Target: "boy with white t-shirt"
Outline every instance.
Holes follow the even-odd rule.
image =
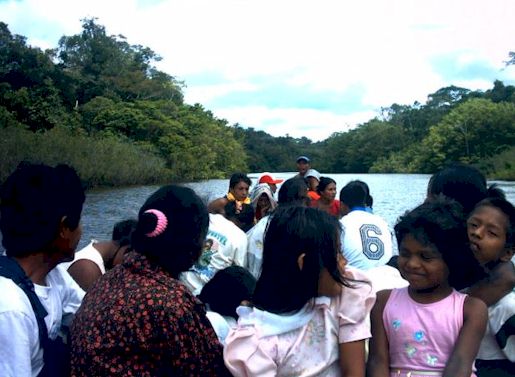
[[[370,269],[374,267],[382,266],[387,264],[391,257],[398,254],[397,248],[397,244],[388,224],[383,218],[370,212],[366,205],[368,195],[368,186],[362,181],[355,180],[348,183],[340,192],[341,212],[343,216],[340,220],[342,227],[342,252],[347,261],[348,265],[364,270]]]

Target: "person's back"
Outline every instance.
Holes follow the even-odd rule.
[[[238,308],[238,326],[229,333],[224,351],[224,359],[233,376],[319,376],[364,375],[365,341],[369,336],[368,314],[375,298],[372,288],[362,273],[354,269],[345,269],[343,260],[336,247],[339,235],[337,219],[322,211],[300,206],[287,206],[278,208],[272,217],[265,238],[262,272],[258,280],[251,305]]]
[[[232,222],[228,220],[223,216],[218,214],[209,214],[209,228],[203,250],[201,256],[189,270],[181,274],[180,279],[191,291],[194,295],[198,295],[206,283],[219,271],[233,265],[244,267],[247,248],[247,238],[244,232]]]
[[[264,237],[268,224],[273,213],[263,218],[246,233],[248,242],[246,262],[245,266],[253,276],[257,279],[261,272],[263,249]],[[306,206],[308,202],[307,191],[307,186],[304,179],[295,177],[289,179],[284,182],[279,191],[278,198],[278,203],[281,208],[288,205],[295,205]]]
[[[132,251],[127,254],[122,264],[103,275],[88,292],[71,328],[72,362],[72,376],[126,376],[132,374],[144,376],[183,376],[225,375],[221,353],[222,349],[205,313],[204,305],[178,280],[179,274],[190,268],[200,255],[209,222],[207,209],[198,196],[189,188],[171,185],[162,187],[148,198],[139,211],[138,224],[132,236]]]
[[[363,270],[367,270],[375,267],[384,266],[393,256],[397,254],[397,244],[387,222],[378,215],[369,212],[366,205],[368,193],[364,188],[364,183],[360,181],[351,181],[344,186],[340,192],[340,200],[343,216],[340,220],[342,227],[342,253],[347,260],[349,265]]]
[[[88,291],[95,281],[108,270],[121,263],[124,254],[129,247],[131,234],[138,221],[130,219],[118,222],[113,227],[112,237],[110,241],[99,241],[93,240],[84,248],[76,252],[73,261],[62,264],[67,268],[68,272],[80,286],[83,290]]]

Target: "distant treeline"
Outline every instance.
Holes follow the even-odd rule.
[[[154,51],[140,45],[129,45],[123,36],[109,36],[95,19],[84,19],[81,34],[61,37],[57,48],[45,51],[27,45],[25,37],[11,34],[6,24],[0,22],[0,181],[4,180],[20,161],[26,160],[51,164],[68,163],[74,166],[88,186],[111,186],[196,180],[212,178],[225,178],[235,171],[290,171],[294,169],[294,159],[299,153],[312,156],[316,169],[329,173],[395,172],[430,173],[450,161],[463,161],[475,164],[492,178],[515,179],[515,87],[495,81],[492,89],[482,92],[451,86],[429,95],[426,104],[395,105],[382,109],[382,115],[346,132],[336,133],[324,141],[315,143],[306,138],[274,137],[262,131],[229,124],[198,104],[190,105],[183,102],[183,84],[174,77],[155,68],[155,63],[161,59]],[[515,63],[511,52],[509,64]]]

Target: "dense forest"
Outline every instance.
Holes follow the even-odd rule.
[[[200,104],[185,104],[183,96],[184,83],[154,67],[160,56],[142,45],[130,45],[122,35],[107,35],[104,27],[96,23],[96,19],[84,19],[81,34],[61,37],[57,48],[45,51],[28,45],[25,37],[12,34],[5,23],[0,22],[0,182],[23,160],[54,164],[62,162],[73,165],[88,186],[108,186],[185,181],[228,177],[233,171],[293,171],[295,155],[310,154],[317,169],[325,173],[403,172],[414,173],[430,173],[451,161],[462,161],[475,164],[491,178],[515,179],[515,87],[495,80],[491,89],[483,92],[452,86],[441,89],[429,95],[425,104],[400,105],[396,104],[383,108],[379,116],[347,132],[336,133],[324,141],[315,143],[306,138],[275,137],[246,125],[229,125],[226,120],[217,118]],[[515,54],[510,52],[507,64],[515,64]]]

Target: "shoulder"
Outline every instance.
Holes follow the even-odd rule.
[[[19,288],[11,279],[0,276],[0,292],[2,292],[0,295],[0,313],[13,312],[24,313],[28,314],[33,312],[28,298],[21,288]]]
[[[457,292],[461,295],[464,295],[463,309],[464,319],[473,316],[479,316],[481,315],[487,317],[487,307],[485,303],[481,300],[477,298]]]
[[[227,203],[228,203],[228,199],[225,197],[221,197],[209,202],[208,206],[208,210],[210,213],[221,214],[219,213],[224,213],[224,208]]]
[[[337,301],[340,310],[349,311],[352,316],[360,316],[367,315],[370,311],[376,300],[376,296],[371,282],[365,274],[365,273],[357,269],[350,267],[346,267],[345,276],[349,280],[350,287],[343,286],[341,294]],[[350,301],[354,304],[351,306],[347,305]]]

